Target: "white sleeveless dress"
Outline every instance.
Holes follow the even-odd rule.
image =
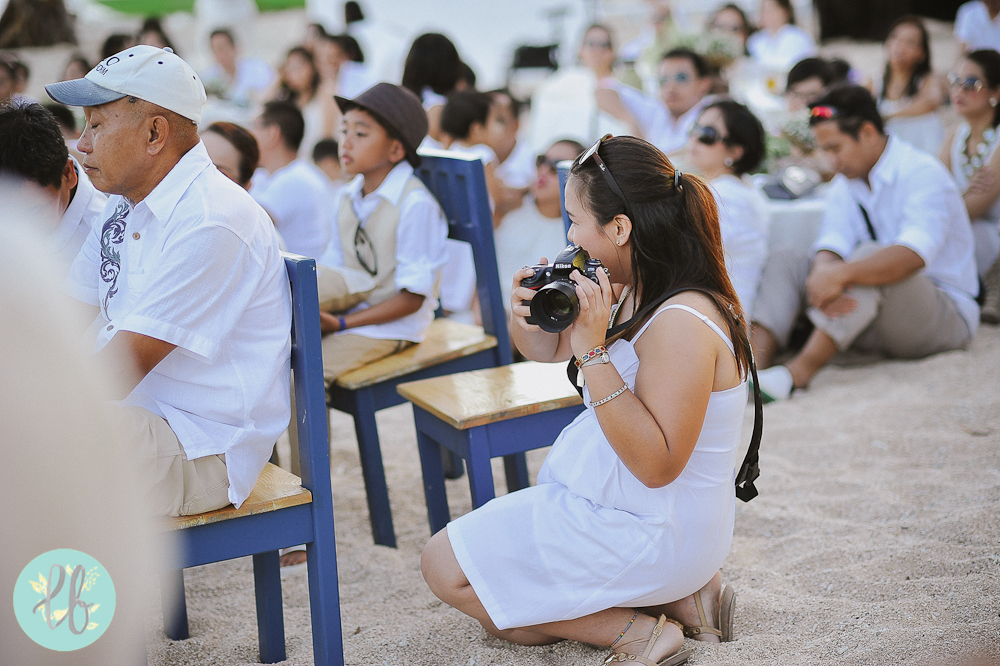
[[[501,496],[448,524],[449,540],[461,567],[496,627],[504,629],[578,618],[613,607],[633,607],[663,604],[686,597],[704,586],[720,568],[730,549],[734,529],[736,461],[748,393],[748,382],[710,395],[702,431],[687,464],[676,481],[655,490],[642,485],[620,460],[603,433],[593,408],[588,407],[557,438],[540,472],[536,486]],[[639,364],[633,344],[653,321],[652,317],[631,341],[620,339],[608,348],[612,363],[629,386],[634,386]],[[681,309],[701,319],[724,339],[732,352],[732,343],[714,322],[692,308],[674,303],[658,310],[653,317],[668,309]],[[588,405],[592,398],[585,387],[584,399]]]
[[[975,256],[978,274],[982,278],[1000,254],[1000,198],[984,216],[972,221],[975,249]],[[957,128],[950,152],[951,172],[961,192],[965,192],[969,187],[970,178],[962,168],[965,147],[970,133],[970,127],[964,120]],[[1000,145],[1000,130],[983,158],[983,162],[988,162]]]

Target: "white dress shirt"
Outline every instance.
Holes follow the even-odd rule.
[[[611,77],[607,77],[599,82],[600,87],[611,89],[617,92],[623,104],[636,121],[648,141],[652,142],[665,132],[666,126],[674,124],[666,107],[660,99],[651,97],[638,90]],[[685,131],[685,142],[688,135]]]
[[[747,321],[752,317],[754,304],[764,266],[768,255],[768,239],[769,215],[766,201],[761,193],[750,184],[733,175],[723,175],[710,182],[710,188],[715,196],[719,212],[719,221],[728,273],[742,305]]]
[[[821,232],[813,247],[814,251],[829,250],[848,260],[858,243],[871,240],[860,206],[868,212],[879,243],[884,246],[899,245],[911,249],[925,262],[924,274],[955,302],[957,309],[969,325],[970,332],[975,333],[979,322],[979,308],[975,301],[978,289],[971,224],[960,192],[947,170],[937,159],[890,135],[886,148],[869,174],[871,189],[860,179],[848,179],[842,175],[835,176],[828,194]]]
[[[1000,15],[991,19],[986,5],[980,0],[974,0],[959,6],[954,25],[954,34],[959,41],[965,44],[969,51],[984,49],[1000,50]]]
[[[313,258],[320,257],[328,245],[336,214],[328,205],[328,179],[317,167],[303,160],[295,160],[267,177],[255,177],[249,194],[274,218],[274,223],[290,252]]]
[[[345,187],[341,205],[351,205],[362,227],[383,199],[401,210],[397,230],[395,285],[399,289],[426,296],[419,311],[393,321],[348,329],[348,333],[373,338],[422,342],[427,327],[433,320],[437,304],[435,292],[441,270],[447,260],[446,241],[448,234],[448,226],[438,203],[431,194],[422,188],[413,189],[404,200],[402,194],[408,180],[414,173],[413,167],[404,160],[392,169],[378,188],[366,196],[362,195],[363,175],[357,176]],[[369,307],[368,303],[363,303],[351,312]]]
[[[668,156],[681,150],[685,147],[690,133],[703,109],[714,100],[714,96],[705,96],[689,110],[676,119],[668,111],[663,116],[660,125],[651,130],[651,134],[648,138],[649,142]]]
[[[535,162],[536,154],[525,140],[518,140],[508,157],[495,168],[495,175],[508,187],[514,189],[524,189],[530,187],[537,177],[537,168]]]
[[[766,30],[760,30],[749,37],[747,41],[747,49],[751,56],[765,68],[785,72],[789,71],[796,63],[803,59],[817,54],[817,50],[814,40],[807,32],[792,24],[785,24],[774,36]]]
[[[105,223],[96,225],[71,268],[66,290],[77,299],[101,309],[91,331],[96,337],[95,352],[103,349],[119,330],[131,331],[177,345],[128,395],[124,404],[145,408],[167,420],[189,459],[225,453],[230,483],[229,498],[238,507],[249,495],[280,434],[288,427],[290,412],[290,341],[291,307],[287,277],[273,225],[265,212],[246,192],[214,167],[203,144],[199,143],[184,156],[143,201],[133,205],[121,195],[110,196],[104,212]]]
[[[248,106],[254,101],[267,92],[277,77],[275,70],[267,63],[259,59],[243,57],[237,60],[235,77],[230,79],[228,73],[217,63],[208,68],[202,75],[202,79],[207,89],[221,92],[226,99],[240,106]]]
[[[53,237],[53,244],[67,266],[71,265],[94,226],[100,226],[104,220],[102,216],[108,197],[93,186],[86,173],[76,160],[72,158],[79,179],[75,194],[63,214]]]

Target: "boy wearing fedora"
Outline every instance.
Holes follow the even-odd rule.
[[[410,90],[387,83],[378,83],[353,99],[335,98],[344,116],[340,139],[340,158],[344,172],[355,176],[341,194],[333,237],[320,262],[320,289],[324,374],[329,383],[346,373],[421,341],[437,307],[436,288],[442,266],[446,263],[447,223],[436,200],[413,172],[421,162],[416,150],[427,133],[428,121],[419,99]],[[360,293],[351,276],[360,274],[371,279]]]

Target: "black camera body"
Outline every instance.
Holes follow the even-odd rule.
[[[583,248],[570,244],[556,256],[551,264],[531,266],[535,274],[522,280],[520,286],[531,289],[537,292],[530,301],[522,300],[522,304],[530,306],[530,316],[525,319],[529,324],[533,324],[548,332],[561,332],[570,326],[579,312],[579,302],[576,292],[576,283],[569,277],[574,271],[578,271],[593,282],[598,283],[598,270],[608,271],[598,259],[592,259]]]

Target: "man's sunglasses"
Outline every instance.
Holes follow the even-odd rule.
[[[983,80],[977,77],[972,77],[960,78],[956,73],[950,73],[946,76],[950,88],[959,87],[965,92],[980,92],[984,86]]]
[[[373,243],[368,235],[359,223],[354,236],[354,242],[356,257],[361,266],[370,276],[375,277],[378,272],[378,264]]]
[[[715,127],[709,126],[701,126],[696,124],[692,128],[690,135],[701,143],[707,146],[713,146],[720,142],[730,146],[730,139],[721,135],[721,134]]]
[[[579,164],[583,165],[588,159],[593,158],[606,182],[615,195],[622,201],[627,216],[632,220],[636,220],[633,214],[629,203],[624,193],[599,155],[598,152],[600,145],[605,141],[613,137],[610,133],[600,139],[585,152],[579,159]]]
[[[692,81],[692,77],[686,72],[681,72],[671,76],[661,76],[659,79],[659,84],[661,87],[671,82],[682,86],[686,85]]]
[[[557,173],[557,167],[558,161],[550,159],[544,155],[538,155],[535,162],[536,168],[540,168],[544,167],[553,173]]]

